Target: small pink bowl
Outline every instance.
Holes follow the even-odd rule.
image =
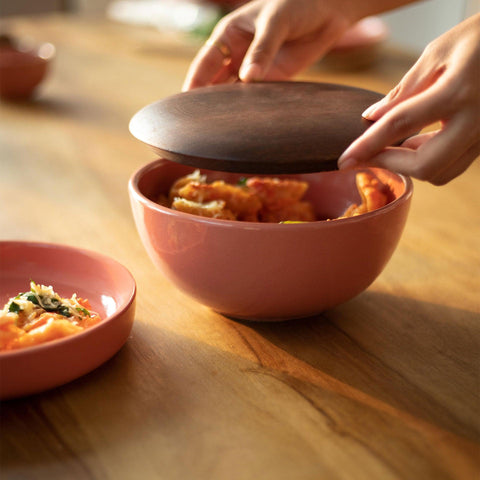
[[[44,43],[36,47],[18,45],[12,40],[4,38],[0,43],[0,97],[11,100],[28,98],[34,94],[37,88],[46,76],[51,62],[55,55],[55,49],[53,45],[49,43]]]
[[[112,357],[125,343],[130,333],[134,319],[136,288],[135,281],[126,268],[112,259],[96,253],[67,246],[16,241],[0,241],[0,308],[13,296],[29,289],[30,279],[40,284],[51,285],[60,295],[69,297],[74,293],[89,300],[92,307],[103,319],[100,323],[74,335],[23,349],[0,352],[0,399],[14,398],[40,392],[66,383],[88,373]]]
[[[143,243],[154,264],[182,291],[218,312],[239,319],[276,321],[314,315],[352,298],[367,288],[384,268],[397,246],[407,218],[413,187],[410,179],[384,170],[374,169],[380,179],[390,185],[395,197],[391,203],[373,212],[350,218],[332,221],[321,221],[299,224],[267,224],[211,219],[175,211],[157,204],[152,200],[161,192],[166,193],[175,179],[191,172],[192,168],[164,160],[156,160],[135,172],[129,181],[129,192],[136,225]],[[313,202],[320,218],[340,216],[350,203],[360,201],[355,184],[355,171],[334,171],[325,173],[294,175],[288,177],[309,181],[308,199]],[[210,179],[219,178],[235,182],[241,175],[205,171]]]

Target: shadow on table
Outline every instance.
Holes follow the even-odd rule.
[[[72,95],[69,96],[61,95],[54,96],[42,95],[28,99],[3,102],[3,107],[16,110],[27,116],[26,118],[51,118],[60,121],[72,118],[79,124],[85,123],[85,125],[92,127],[96,125],[105,125],[119,127],[123,130],[128,122],[129,118],[121,116],[123,112],[115,111],[106,107],[102,102],[94,102],[78,96]]]
[[[174,455],[186,455],[194,464],[212,456],[209,442],[195,441],[198,451],[172,449],[171,445],[190,445],[192,434],[215,438],[216,432],[228,432],[228,442],[247,442],[243,448],[253,452],[280,428],[294,428],[286,423],[293,405],[303,407],[297,414],[321,436],[324,428],[341,438],[364,439],[371,435],[371,424],[375,424],[375,447],[388,456],[390,435],[412,430],[420,433],[418,445],[404,444],[405,450],[420,448],[431,440],[454,434],[468,441],[479,442],[479,428],[472,420],[480,418],[474,392],[478,391],[479,314],[464,310],[368,291],[351,301],[317,317],[280,323],[246,323],[209,315],[204,318],[190,319],[192,329],[201,329],[205,319],[210,319],[209,329],[218,337],[210,342],[179,334],[160,325],[138,326],[124,348],[108,362],[91,373],[62,387],[32,397],[4,402],[0,406],[0,465],[20,478],[33,464],[41,477],[42,468],[66,478],[102,478],[101,462],[89,461],[98,449],[123,451],[152,443]],[[256,410],[263,423],[254,428],[246,411]],[[170,459],[181,470],[185,458]],[[186,320],[169,316],[172,322]],[[292,469],[296,460],[292,453]],[[251,439],[252,428],[257,436]],[[416,461],[423,459],[419,452]]]

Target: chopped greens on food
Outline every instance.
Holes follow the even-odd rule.
[[[53,290],[52,286],[39,285],[31,281],[29,291],[17,295],[9,299],[0,313],[0,351],[17,349],[40,344],[52,340],[68,336],[82,331],[91,326],[101,322],[101,317],[93,311],[87,299],[83,299],[74,294],[69,298],[63,298]]]

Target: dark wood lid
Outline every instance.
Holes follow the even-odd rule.
[[[303,173],[336,169],[337,159],[350,143],[364,132],[372,123],[361,118],[361,113],[370,105],[382,98],[381,94],[367,90],[335,84],[296,82],[267,82],[263,83],[238,83],[205,87],[171,96],[147,106],[134,115],[130,123],[130,131],[137,138],[151,147],[162,157],[186,165],[213,170],[246,173]]]

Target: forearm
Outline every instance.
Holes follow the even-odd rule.
[[[185,90],[205,85],[225,82],[240,78],[243,82],[258,81],[277,81],[291,78],[297,73],[321,58],[348,29],[360,19],[393,9],[413,2],[413,0],[252,0],[224,17],[215,27],[209,41],[200,51],[192,63],[183,86]],[[229,53],[227,62],[224,53],[225,49]],[[223,51],[218,49],[218,44],[224,45]]]
[[[375,15],[390,11],[403,6],[413,3],[418,3],[418,0],[345,0],[342,8],[343,12],[352,22],[352,23],[368,16]]]

